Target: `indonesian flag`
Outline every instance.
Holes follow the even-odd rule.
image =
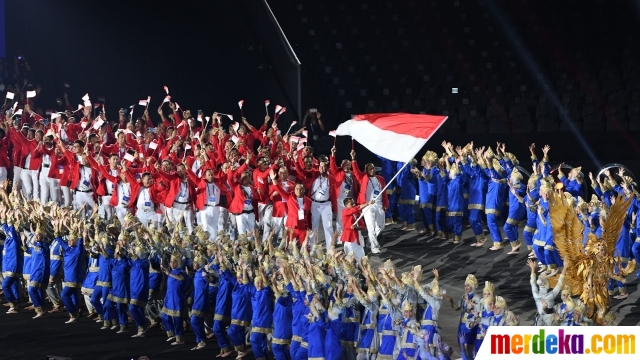
[[[29,98],[33,98],[36,97],[36,91],[27,91],[26,95],[28,99]]]
[[[336,131],[336,135],[350,136],[375,154],[393,161],[407,162],[415,156],[432,136],[442,125],[447,120],[447,116],[426,115],[403,113],[380,113],[373,114],[356,115],[353,119],[339,125]]]
[[[138,105],[143,106],[147,106],[148,102],[148,100],[139,100],[139,101]]]
[[[242,109],[242,108],[244,101],[245,100],[240,100],[238,103],[239,108]]]

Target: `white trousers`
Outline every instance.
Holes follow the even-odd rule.
[[[158,228],[158,217],[154,209],[147,209],[143,208],[143,209],[138,208],[136,211],[136,216],[145,227],[150,228],[148,227]]]
[[[379,245],[377,237],[384,228],[385,226],[385,214],[381,205],[375,204],[368,207],[364,210],[364,218],[365,222],[368,232],[368,236],[371,249],[379,249]]]
[[[13,189],[21,189],[22,185],[21,176],[22,168],[15,166],[13,168],[13,178],[12,183]]]
[[[86,193],[88,192],[75,191],[73,203],[74,210],[79,210],[85,204],[84,212],[83,210],[84,217],[89,218],[93,211],[93,207],[95,206],[95,202],[93,198],[93,192]]]
[[[284,232],[283,234],[284,229],[285,217],[272,217],[271,220],[271,230],[273,231],[274,235],[274,241],[278,239],[282,239],[284,236]]]
[[[119,206],[114,207],[114,212],[120,222],[120,224],[124,224],[124,219],[128,212],[128,210],[125,206],[121,205],[117,205]]]
[[[99,216],[103,219],[107,221],[108,221],[112,218],[114,211],[113,207],[110,205],[111,195],[101,196],[101,203],[99,207]]]
[[[40,199],[39,190],[39,183],[38,176],[39,170],[34,170],[22,169],[20,177],[21,177],[23,193],[27,200]]]
[[[40,172],[38,177],[39,179],[40,197],[40,201],[43,205],[50,201],[56,201],[53,199],[55,190],[53,187],[53,184],[48,176],[48,168],[42,168],[45,170]]]
[[[251,239],[253,239],[253,233],[255,226],[255,215],[252,211],[251,213],[242,213],[238,215],[234,215],[238,232],[238,234],[246,234]]]
[[[67,207],[72,205],[73,200],[72,195],[69,187],[67,186],[61,186],[61,190],[63,198],[64,198],[62,202],[63,206]]]
[[[61,200],[62,198],[60,183],[60,180],[58,179],[53,178],[49,178],[50,187],[51,187],[50,197],[53,202],[59,205],[63,202]]]
[[[309,240],[309,245],[313,246],[316,242],[317,230],[319,226],[321,219],[323,225],[325,238],[326,248],[328,249],[331,244],[333,233],[333,227],[332,220],[333,214],[331,201],[320,203],[313,201],[311,208],[311,216],[312,234]]]
[[[217,235],[218,231],[224,228],[224,220],[221,214],[221,206],[205,206],[202,211],[197,212],[197,217],[200,225],[205,231],[209,232],[210,236],[209,240],[214,239]]]
[[[272,214],[273,212],[273,204],[270,203],[266,204],[258,204],[259,218],[260,220],[258,226],[262,229],[263,233],[263,241],[267,239],[269,235],[273,228],[272,224],[273,220]]]
[[[361,244],[363,244],[363,240],[362,235],[359,235],[360,239],[360,244],[356,243],[357,242],[345,242],[343,246],[345,255],[347,255],[353,251],[354,255],[356,262],[359,262],[361,258],[365,256],[364,248]]]
[[[173,208],[167,208],[167,214],[170,218],[168,220],[174,223],[184,218],[186,227],[188,232],[191,233],[193,230],[194,217],[192,209],[190,204],[182,204],[174,203]]]
[[[2,183],[7,179],[8,173],[7,168],[5,167],[0,167],[0,183]]]

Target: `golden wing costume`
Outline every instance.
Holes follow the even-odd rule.
[[[601,326],[605,323],[605,317],[609,315],[610,301],[607,288],[607,284],[610,278],[620,281],[635,269],[635,260],[630,261],[624,269],[620,267],[620,259],[614,256],[615,246],[618,239],[628,210],[632,202],[632,198],[625,200],[622,196],[616,199],[602,225],[602,237],[598,239],[594,234],[589,234],[586,246],[582,243],[583,235],[583,229],[575,209],[562,194],[554,193],[549,202],[549,210],[554,236],[554,242],[566,265],[565,284],[570,286],[572,295],[577,296],[584,302],[586,309],[585,315]],[[619,275],[614,274],[614,267],[619,267]]]

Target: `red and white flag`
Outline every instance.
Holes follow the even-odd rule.
[[[245,100],[240,100],[238,103],[239,108],[242,109],[244,101]]]
[[[169,94],[169,90],[167,86],[164,86],[164,89],[167,95]]]
[[[276,105],[275,110],[276,115],[278,112],[279,114],[279,111],[283,108],[279,105]]]
[[[140,100],[138,104],[138,105],[143,106],[147,106],[148,102],[147,100]]]
[[[36,97],[36,91],[27,91],[27,98],[32,98]]]
[[[6,99],[14,99],[15,94],[11,92],[7,92],[6,95]]]
[[[87,94],[85,94],[82,98],[83,101],[86,102],[90,100],[88,92]]]
[[[163,102],[164,103],[169,102],[171,100],[171,96],[166,96]]]
[[[270,100],[265,100],[265,107],[268,107],[270,104]]]
[[[375,154],[393,161],[407,162],[415,156],[432,136],[442,125],[447,120],[447,116],[427,115],[403,113],[381,113],[373,114],[356,115],[353,119],[339,125],[335,135],[350,136]]]
[[[227,113],[227,117],[231,120],[233,120],[233,116],[228,114]]]

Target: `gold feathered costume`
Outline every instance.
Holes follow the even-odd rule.
[[[549,202],[549,210],[554,236],[554,242],[565,263],[567,269],[565,277],[565,284],[569,285],[574,296],[580,296],[586,307],[585,315],[600,325],[604,325],[610,306],[610,301],[607,288],[609,278],[620,281],[634,270],[636,262],[633,260],[622,269],[620,258],[615,256],[615,246],[618,239],[628,210],[632,202],[632,197],[626,200],[619,196],[609,210],[609,214],[602,224],[602,236],[599,240],[594,234],[589,234],[586,247],[583,243],[583,228],[577,216],[576,210],[562,195],[555,193]],[[616,266],[619,270],[619,274],[613,273]]]

